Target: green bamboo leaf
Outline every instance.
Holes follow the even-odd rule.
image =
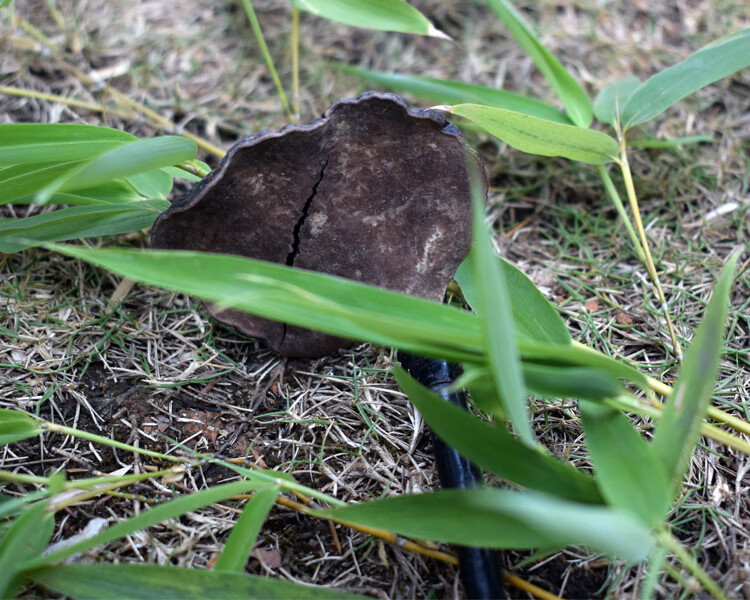
[[[91,249],[75,246],[49,244],[49,248],[87,261],[140,282],[186,293],[217,303],[220,307],[232,307],[268,318],[345,337],[403,349],[412,353],[444,358],[459,362],[483,362],[484,348],[476,316],[457,308],[332,276],[252,259],[220,254],[179,251],[154,251],[115,249]]]
[[[569,344],[571,340],[567,327],[557,311],[525,274],[509,262],[499,256],[496,257],[502,268],[510,297],[514,325],[519,333],[533,340],[563,344]],[[454,276],[455,281],[459,284],[466,301],[473,309],[476,305],[476,283],[470,265],[470,257],[460,264]],[[471,253],[476,252],[472,247]]]
[[[511,3],[507,0],[487,0],[487,4],[503,23],[516,41],[531,58],[558,95],[573,123],[579,127],[586,128],[592,123],[592,110],[590,101],[583,90],[571,75],[553,55],[544,47],[531,27]]]
[[[342,72],[356,76],[362,79],[402,93],[409,93],[417,97],[426,99],[432,102],[450,105],[454,104],[473,103],[505,109],[560,123],[571,124],[570,119],[561,111],[541,101],[505,91],[474,84],[406,74],[388,73],[335,63],[335,67]]]
[[[705,86],[744,68],[750,66],[750,28],[725,37],[699,50],[683,61],[664,70],[648,79],[632,94],[622,110],[621,119],[625,130],[653,119],[681,99]]]
[[[10,203],[36,193],[59,179],[68,175],[81,168],[87,162],[78,160],[61,163],[45,163],[21,164],[3,168],[0,172],[0,204]]]
[[[153,507],[146,511],[124,521],[117,522],[97,535],[81,541],[45,556],[30,560],[22,565],[24,569],[34,569],[42,566],[60,561],[72,555],[87,551],[94,547],[108,543],[137,531],[145,529],[166,520],[171,519],[203,507],[252,490],[266,489],[274,484],[262,481],[244,480],[231,483],[219,485],[179,497],[175,499]]]
[[[161,136],[137,141],[121,146],[102,154],[79,168],[66,173],[40,190],[38,197],[39,202],[45,202],[57,191],[69,191],[90,188],[117,179],[131,176],[179,163],[194,158],[198,148],[193,140],[179,136]]]
[[[8,444],[32,437],[41,433],[41,429],[31,417],[24,413],[18,411],[7,409],[0,409],[0,446]]]
[[[0,124],[0,167],[21,164],[70,162],[76,160],[90,159],[122,145],[137,141],[136,136],[114,129],[104,127],[76,124]]]
[[[526,389],[528,393],[549,398],[573,398],[597,400],[617,396],[625,391],[623,385],[611,374],[602,370],[577,367],[568,365],[562,366],[553,366],[541,364],[525,363],[523,367],[524,379],[526,383]]]
[[[142,230],[151,226],[160,212],[170,206],[167,200],[154,200],[147,202],[128,202],[121,204],[101,204],[60,209],[52,212],[25,218],[14,218],[0,219],[0,252],[13,253],[42,243],[97,236],[112,235]]]
[[[214,568],[219,571],[243,573],[246,564],[262,526],[277,499],[280,487],[273,487],[257,491],[248,502],[234,527]]]
[[[52,514],[47,512],[47,502],[41,502],[27,509],[13,521],[9,529],[0,540],[0,598],[14,598],[23,582],[23,577],[20,572],[22,564],[41,555],[51,538],[54,527],[54,519]]]
[[[594,465],[597,481],[609,505],[632,514],[649,528],[656,528],[663,524],[665,516],[671,505],[670,480],[654,450],[633,427],[627,417],[620,412],[601,403],[581,401],[579,405],[582,417],[587,447]]]
[[[521,151],[544,156],[559,156],[586,163],[599,165],[614,161],[618,151],[617,142],[611,137],[601,132],[574,126],[557,123],[513,111],[476,104],[460,104],[452,106],[438,106],[434,108],[462,116],[472,121],[493,135],[501,139]]]
[[[439,437],[476,465],[522,487],[578,502],[601,503],[603,499],[593,479],[588,475],[576,469],[572,465],[560,461],[539,450],[520,442],[502,426],[493,426],[480,420],[464,410],[447,402],[418,383],[399,367],[395,367],[394,373],[399,385],[422,415],[427,423]]]
[[[512,310],[503,271],[497,261],[488,232],[484,224],[484,201],[476,181],[472,181],[473,242],[475,251],[471,257],[471,264],[476,286],[477,311],[479,315],[488,356],[488,364],[502,406],[520,438],[528,445],[534,445],[534,436],[531,424],[528,404],[524,394],[524,384],[520,358],[514,334]],[[496,409],[492,414],[499,414]]]
[[[468,490],[446,490],[430,493],[393,497],[317,512],[322,516],[344,522],[388,529],[402,535],[456,544],[493,548],[529,549],[534,548],[556,548],[572,545],[581,545],[631,561],[639,561],[646,557],[651,547],[648,529],[628,513],[589,504],[575,503],[532,492],[519,492],[484,488]]]
[[[136,192],[144,199],[166,199],[173,187],[174,179],[172,175],[168,172],[168,168],[162,168],[138,174],[125,178],[126,182],[133,187]]]
[[[90,564],[86,565],[62,565],[40,568],[29,572],[30,578],[61,595],[81,600],[119,599],[138,600],[160,600],[164,599],[185,600],[226,599],[235,598],[280,600],[329,599],[360,598],[362,597],[335,590],[277,580],[262,576],[155,565],[125,564]]]
[[[629,76],[627,78],[613,82],[603,88],[596,98],[593,104],[593,108],[594,114],[599,121],[616,127],[623,109],[629,98],[633,93],[641,84],[641,80],[634,76]]]
[[[431,36],[446,39],[452,39],[436,28],[432,24],[425,16],[412,6],[402,0],[293,0],[293,4],[297,8],[334,21],[357,27],[380,30]]]
[[[644,390],[648,390],[648,382],[645,376],[638,370],[624,363],[599,353],[577,346],[538,342],[529,340],[521,340],[518,345],[522,355],[527,362],[553,366],[566,367],[576,366],[595,369],[607,373],[613,377],[631,382]]]
[[[703,319],[697,329],[686,355],[674,390],[666,404],[661,418],[654,433],[653,448],[672,480],[674,487],[678,487],[688,466],[693,447],[697,441],[702,423],[712,395],[722,349],[728,301],[738,257],[736,252],[728,260],[715,286]]]

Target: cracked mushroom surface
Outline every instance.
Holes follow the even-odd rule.
[[[326,273],[440,302],[455,271],[468,252],[471,244],[471,204],[470,177],[477,177],[486,195],[487,181],[482,162],[465,143],[458,129],[439,113],[413,108],[395,94],[369,92],[358,97],[336,101],[321,118],[307,125],[290,125],[277,132],[264,132],[244,138],[231,148],[219,167],[158,218],[152,230],[152,247],[166,249],[182,249],[233,254]],[[209,304],[208,311],[216,318],[250,336],[264,339],[272,349],[283,355],[315,357],[352,345],[351,341]]]

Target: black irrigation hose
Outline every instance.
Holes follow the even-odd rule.
[[[463,546],[457,546],[456,550],[459,558],[461,578],[468,598],[486,600],[501,598],[506,598],[497,552],[489,549]],[[431,359],[400,352],[397,357],[399,361],[412,377],[448,402],[466,409],[466,395],[462,392],[448,392],[447,388],[459,374],[459,367],[444,360]],[[432,438],[433,449],[441,487],[448,489],[464,489],[476,487],[482,484],[483,480],[479,470],[454,449],[433,433]]]

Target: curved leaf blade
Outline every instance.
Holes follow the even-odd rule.
[[[447,35],[435,28],[425,16],[412,6],[402,0],[292,0],[295,7],[321,17],[348,25],[363,28],[431,36],[446,39],[450,39]]]
[[[588,128],[592,120],[592,110],[590,100],[581,87],[557,59],[541,43],[531,27],[509,0],[486,0],[491,9],[505,25],[516,41],[532,59],[558,95],[573,123],[582,128]]]
[[[672,66],[651,77],[638,88],[630,97],[622,111],[622,121],[624,130],[637,126],[654,118],[681,99],[706,86],[735,72],[750,66],[750,28],[725,37],[699,50],[683,61]]]
[[[648,529],[628,513],[589,504],[579,504],[535,493],[482,488],[469,490],[446,490],[430,493],[387,498],[318,512],[323,516],[342,522],[385,528],[407,536],[444,542],[492,548],[513,548],[518,549],[562,547],[570,545],[581,545],[632,561],[643,560],[652,546]]]
[[[218,571],[211,571],[168,566],[131,564],[91,564],[87,565],[61,565],[36,569],[27,573],[31,579],[60,594],[82,600],[98,600],[102,598],[142,600],[159,600],[167,598],[178,600],[194,600],[230,598],[249,598],[281,600],[327,599],[362,598],[342,591],[298,584],[260,576]]]
[[[703,319],[699,325],[685,357],[678,380],[664,410],[655,432],[653,443],[654,449],[672,480],[673,486],[677,487],[688,467],[692,450],[698,438],[702,422],[712,396],[723,344],[727,307],[733,279],[739,254],[735,253],[728,260],[715,286]]]
[[[611,162],[616,158],[618,151],[617,142],[611,137],[601,132],[574,126],[557,123],[528,115],[503,109],[475,104],[458,104],[460,105],[434,107],[467,118],[520,151],[545,156],[559,156],[586,163],[599,165]]]
[[[537,341],[567,344],[571,342],[570,334],[560,314],[535,285],[522,271],[501,257],[496,257],[505,275],[510,299],[514,325],[519,333]],[[477,307],[476,284],[468,258],[460,264],[454,278],[461,288],[465,300],[473,308]]]
[[[401,93],[409,93],[417,97],[426,99],[432,102],[449,105],[453,104],[472,103],[502,108],[513,111],[560,123],[571,124],[570,119],[561,111],[541,101],[514,93],[469,83],[412,75],[376,71],[348,65],[334,64],[338,70]]]
[[[628,77],[611,83],[604,87],[597,96],[593,104],[593,108],[594,114],[598,121],[611,125],[616,127],[619,120],[619,116],[628,100],[635,90],[641,85],[641,81],[635,76]]]
[[[502,426],[498,427],[485,423],[464,410],[445,401],[421,385],[398,366],[394,372],[399,385],[422,415],[427,423],[439,437],[476,465],[520,486],[578,502],[601,503],[603,499],[593,478],[573,467],[519,441]]]
[[[0,446],[8,444],[33,437],[43,432],[37,424],[29,415],[21,412],[9,409],[0,409]]]

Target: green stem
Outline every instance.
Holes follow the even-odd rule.
[[[299,44],[300,10],[293,7],[292,12],[292,28],[291,32],[292,54],[292,73],[293,81],[292,104],[295,118],[298,121],[300,117],[300,96],[299,73]]]
[[[25,483],[37,485],[49,485],[49,478],[37,476],[27,475],[0,470],[0,480],[15,483]]]
[[[665,529],[656,532],[657,541],[673,554],[700,583],[704,588],[707,591],[719,600],[728,600],[726,596],[721,589],[700,566],[690,552],[680,544],[679,540],[674,537],[672,533]]]
[[[615,186],[605,166],[600,164],[598,171],[603,182],[606,190],[610,197],[619,215],[622,222],[626,228],[632,244],[635,248],[639,259],[642,263],[646,262],[645,254],[640,242]]]
[[[289,120],[294,123],[294,117],[291,110],[285,93],[282,86],[266,43],[256,14],[250,0],[242,0],[242,3],[265,61],[277,90],[278,95],[280,100]]]

